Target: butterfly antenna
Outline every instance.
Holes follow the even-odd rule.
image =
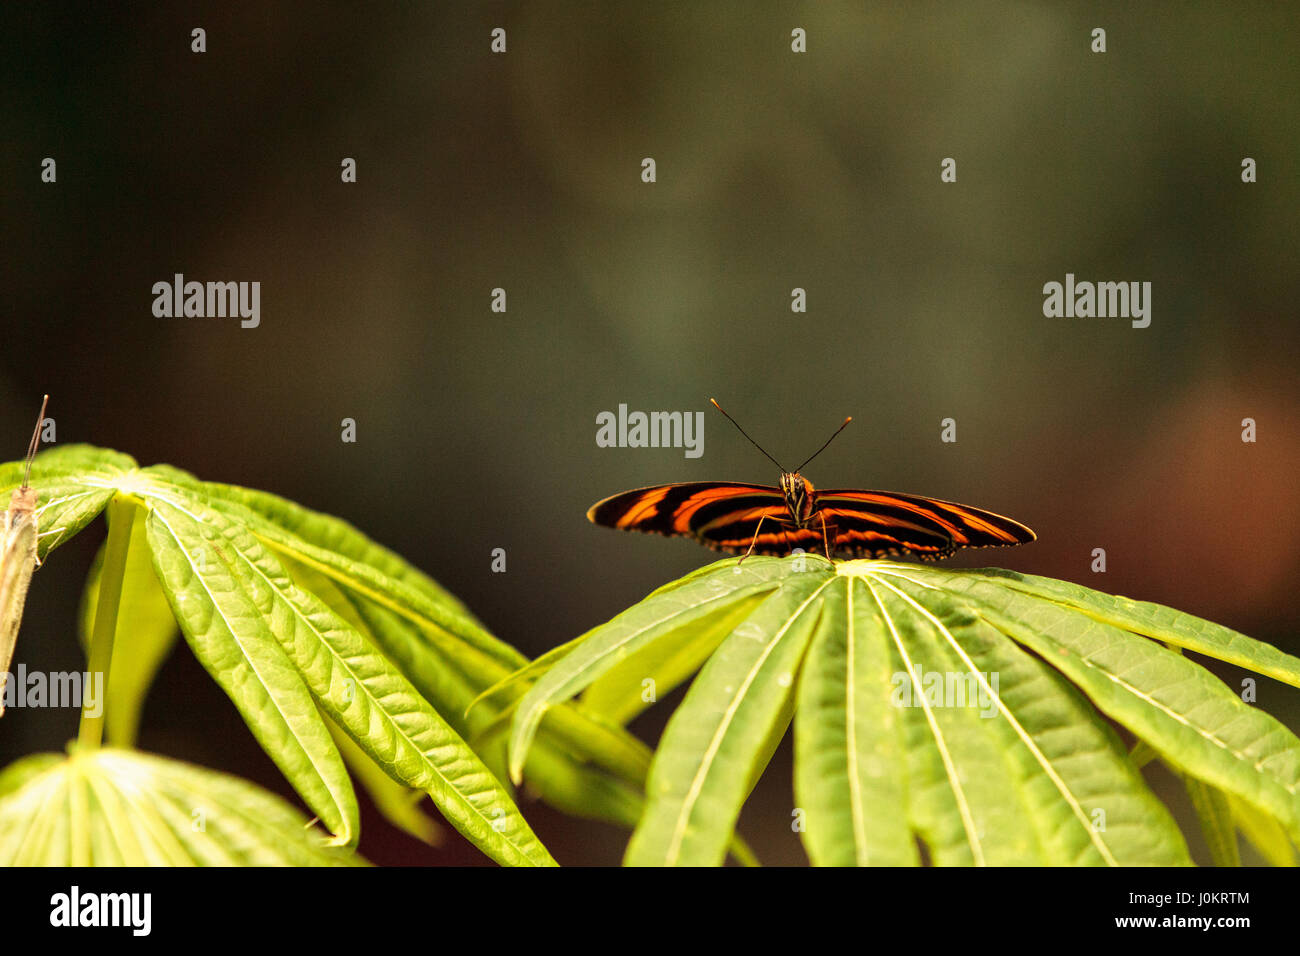
[[[823,446],[796,469],[796,472],[798,472],[825,450],[838,434],[852,421],[852,417],[848,416],[832,436],[825,442]]]
[[[26,465],[22,487],[27,490],[31,465],[39,445],[41,428],[44,418],[49,395],[45,394],[43,398],[42,406],[38,418],[26,455]]]
[[[710,398],[710,402],[730,421],[749,441],[784,473],[786,470],[751,437],[745,431],[735,420],[722,409],[715,399]]]

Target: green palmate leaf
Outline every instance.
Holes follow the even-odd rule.
[[[358,811],[346,769],[318,712],[308,685],[273,631],[297,623],[266,586],[253,587],[245,572],[245,561],[217,523],[218,518],[194,502],[186,503],[197,511],[154,498],[147,522],[147,536],[157,575],[194,654],[236,705],[255,737],[322,821],[345,844],[357,839]]]
[[[389,576],[392,553],[378,549],[386,557],[378,568],[361,563],[311,543],[259,516],[291,507],[295,529],[339,543],[341,522],[326,518],[327,532],[318,531],[305,511],[271,496],[227,486],[203,485],[211,506],[246,521],[255,534],[277,553],[332,580],[364,616],[387,619],[386,626],[371,628],[383,651],[407,672],[428,676],[453,664],[457,677],[432,680],[429,687],[416,682],[422,692],[434,691],[428,699],[451,720],[453,712],[463,712],[480,693],[528,663],[521,654],[488,633],[471,617],[443,599],[441,589],[430,591],[425,584],[428,580],[418,573]],[[647,748],[618,726],[572,708],[563,708],[548,721],[547,736],[554,736],[574,758],[590,761],[629,781],[642,782],[649,763]],[[344,540],[347,551],[363,556],[373,553],[357,541]],[[170,476],[174,468],[158,473]],[[466,698],[461,691],[472,689]]]
[[[355,865],[364,861],[348,850],[334,846],[301,815],[278,798],[240,779],[179,762],[118,749],[75,750],[71,755],[41,754],[18,761],[0,774],[0,866]]]
[[[479,743],[500,715],[491,705],[469,708],[490,678],[495,681],[510,675],[514,671],[478,654],[471,668],[462,667],[463,657],[446,634],[434,640],[409,617],[348,589],[348,575],[331,576],[328,572],[281,555],[297,581],[373,640],[396,664],[426,699],[434,702],[455,730],[468,741],[499,777],[505,779],[504,746]],[[574,747],[566,750],[545,733],[543,743],[529,756],[531,784],[542,799],[564,811],[631,827],[638,817],[642,801],[639,783],[649,762],[649,751],[621,728],[600,727],[599,732],[614,738],[616,750],[629,756],[600,761],[617,767],[632,764],[636,771],[630,779],[639,785],[631,787],[573,755]],[[584,733],[588,751],[599,746],[599,734],[585,734],[583,718],[574,717],[575,733]]]
[[[641,648],[666,635],[704,619],[739,600],[778,588],[785,571],[769,562],[750,562],[742,567],[734,564],[729,578],[720,575],[702,576],[656,595],[589,633],[579,647],[561,662],[551,667],[533,686],[518,705],[511,733],[511,777],[520,780],[525,757],[546,711],[582,691]]]
[[[325,601],[329,607],[382,647],[394,649],[403,671],[427,699],[441,701],[455,730],[469,741],[495,774],[504,779],[504,747],[495,747],[488,753],[478,743],[500,717],[493,718],[491,707],[467,713],[463,703],[477,696],[478,685],[459,669],[454,658],[443,655],[435,645],[426,644],[405,619],[365,599],[350,596],[331,578],[314,568],[286,558],[285,562],[297,583]],[[538,794],[551,805],[573,815],[603,820],[631,828],[639,817],[643,802],[641,791],[563,752],[546,741],[529,756],[529,778]],[[402,798],[402,788],[386,793],[381,780],[367,785],[381,812],[398,826],[415,834],[426,818]]]
[[[830,562],[809,557],[721,561],[658,590],[584,639],[532,680],[513,714],[510,759],[516,773],[544,713],[615,672],[601,707],[613,715],[637,712],[637,666],[648,673],[682,649],[713,641],[723,621],[729,628],[665,730],[650,772],[646,810],[629,847],[628,863],[717,863],[749,789],[794,708],[796,813],[811,860],[820,864],[916,864],[918,837],[938,864],[1161,865],[1190,863],[1185,843],[1168,811],[1152,794],[1134,764],[1148,746],[1194,780],[1224,792],[1202,791],[1205,814],[1217,829],[1216,859],[1229,863],[1223,801],[1241,827],[1237,801],[1277,861],[1290,844],[1266,832],[1267,822],[1296,819],[1294,757],[1300,742],[1275,720],[1245,705],[1210,674],[1163,643],[1204,652],[1284,678],[1295,668],[1294,659],[1246,637],[1165,608],[1112,598],[1076,586],[997,571],[957,571],[885,561]],[[1131,757],[1099,709],[1143,740]]]
[[[317,569],[286,558],[296,580],[373,639],[386,652],[426,699],[436,702],[454,729],[467,740],[500,778],[505,779],[504,744],[498,747],[491,737],[492,728],[508,711],[495,711],[495,705],[472,707],[471,702],[483,696],[480,692],[488,674],[503,678],[513,672],[480,660],[468,671],[460,666],[461,659],[445,641],[430,642],[409,619],[363,597],[349,595],[343,587]],[[615,750],[628,756],[599,762],[621,767],[631,764],[635,772],[623,778],[639,784],[649,763],[649,750],[620,728],[605,726],[576,715],[572,725],[586,736],[587,747],[565,748],[546,733],[544,746],[529,756],[537,761],[529,776],[536,791],[549,803],[567,811],[628,826],[636,820],[626,812],[626,796],[599,766],[590,766],[573,755],[600,749],[600,735],[607,735],[615,744],[601,754]],[[583,797],[574,791],[576,780],[587,780],[593,788],[590,806],[575,812]],[[617,788],[620,800],[608,803],[597,798],[596,789]],[[584,727],[596,727],[598,733],[585,735]],[[635,790],[638,808],[641,800],[639,785]]]
[[[147,542],[147,531],[143,519],[131,523],[131,540],[125,567],[107,690],[108,705],[105,715],[106,734],[110,744],[120,747],[134,746],[145,697],[158,670],[175,643],[178,628],[165,594],[154,571]],[[105,552],[102,546],[93,565],[82,596],[79,615],[79,632],[84,648],[89,649]]]
[[[236,703],[255,734],[314,811],[345,841],[355,839],[355,799],[341,759],[317,708],[337,717],[351,738],[370,746],[372,764],[357,764],[362,779],[376,764],[400,784],[427,785],[445,813],[496,858],[512,862],[551,862],[509,802],[509,788],[495,781],[459,738],[498,719],[498,707],[464,711],[479,694],[528,662],[523,656],[488,633],[461,603],[428,578],[342,521],[309,511],[270,494],[205,483],[170,465],[138,469],[129,457],[80,445],[39,454],[32,476],[45,482],[39,505],[59,523],[43,550],[63,540],[114,501],[114,513],[137,516],[113,563],[113,592],[122,591],[103,643],[115,636],[114,694],[112,740],[133,736],[143,694],[166,644],[166,616],[175,613],[192,649]],[[638,812],[650,751],[615,722],[567,705],[548,716],[530,772],[534,790],[568,808],[581,805],[578,781],[605,794],[593,798],[585,813],[627,824]],[[101,558],[83,608],[83,628],[89,628],[106,558]],[[483,755],[504,773],[504,743],[492,742]],[[136,634],[126,624],[139,615],[148,617],[147,633]],[[19,481],[20,465],[0,466],[0,476]],[[152,593],[141,570],[151,566],[159,584]],[[167,601],[168,615],[157,614],[159,593]]]
[[[911,690],[910,706],[903,706],[904,736],[922,740],[922,747],[907,747],[913,819],[937,863],[1088,865],[1189,863],[1184,844],[1169,813],[1146,788],[1116,736],[1068,683],[974,614],[955,595],[920,586],[887,570],[841,564],[841,574],[861,574],[882,610],[903,665],[898,684]],[[937,676],[943,679],[943,695],[936,695]]]
[[[1068,606],[1001,586],[994,577],[927,570],[924,578],[960,593],[986,621],[1033,650],[1077,684],[1099,709],[1149,743],[1168,762],[1188,774],[1238,796],[1277,818],[1294,838],[1300,834],[1300,739],[1274,718],[1248,705],[1203,667],[1149,639]],[[1282,652],[1239,635],[1236,639],[1238,664],[1249,667],[1248,644],[1257,644],[1261,667],[1276,669]],[[1212,625],[1187,616],[1178,625],[1180,632],[1204,634]],[[1173,642],[1162,633],[1150,636]]]
[[[195,652],[246,714],[257,715],[250,726],[317,813],[339,833],[329,814],[352,829],[356,805],[342,762],[311,697],[370,755],[400,781],[429,793],[451,824],[502,864],[545,864],[553,863],[495,777],[389,661],[319,599],[295,586],[286,571],[250,532],[198,501],[186,509],[155,499],[150,519],[150,541],[164,586]],[[194,559],[206,553],[206,571]]]
[[[746,622],[737,626],[709,660],[667,727],[647,785],[648,809],[627,850],[629,865],[715,865],[722,861],[738,813],[761,766],[771,756],[767,746],[773,732],[783,730],[790,716],[785,704],[794,693],[794,674],[823,609],[820,597],[835,579],[806,575],[793,577],[767,598]]]

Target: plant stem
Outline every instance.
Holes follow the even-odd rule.
[[[96,674],[102,674],[101,693],[106,696],[122,589],[133,523],[137,508],[134,500],[114,498],[110,503],[107,514],[109,529],[103,563],[101,567],[91,644],[88,657],[88,677],[93,681]],[[88,749],[98,749],[102,740],[106,702],[101,696],[98,716],[90,716],[86,709],[87,696],[84,691],[78,739],[79,746]]]

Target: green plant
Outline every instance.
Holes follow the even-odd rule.
[[[33,466],[42,559],[103,513],[109,532],[84,588],[79,623],[91,673],[107,673],[106,710],[83,708],[79,733],[68,754],[31,754],[0,772],[0,864],[356,864],[359,829],[354,777],[395,825],[426,841],[437,829],[413,799],[426,792],[447,820],[492,858],[510,866],[554,863],[516,806],[512,786],[526,778],[542,799],[569,813],[635,828],[625,859],[632,864],[718,864],[728,854],[753,862],[734,830],[740,809],[790,724],[794,724],[796,824],[814,864],[1179,864],[1191,862],[1183,835],[1140,775],[1141,765],[1156,756],[1182,776],[1216,864],[1237,863],[1239,831],[1273,863],[1291,865],[1300,831],[1300,739],[1272,717],[1249,705],[1182,651],[1206,655],[1300,687],[1300,660],[1235,632],[1164,607],[1113,597],[1068,583],[998,570],[962,571],[890,561],[831,562],[812,555],[721,560],[661,588],[621,615],[532,662],[490,634],[452,594],[348,524],[267,493],[199,480],[170,466],[139,467],[126,454],[71,445],[41,453]],[[233,704],[321,825],[244,780],[134,750],[143,698],[179,633]],[[699,670],[653,757],[624,725]],[[22,465],[0,465],[0,496],[19,484]],[[1112,722],[1138,740],[1128,752]]]
[[[511,865],[553,865],[502,782],[504,750],[490,743],[476,749],[464,742],[499,717],[490,707],[466,708],[481,691],[527,663],[526,658],[488,633],[461,603],[428,578],[342,521],[310,511],[273,495],[199,480],[170,466],[139,467],[127,455],[87,446],[67,446],[38,454],[30,481],[38,493],[42,559],[104,512],[109,534],[89,577],[81,609],[90,673],[107,673],[107,707],[98,715],[83,707],[79,734],[67,757],[40,753],[20,760],[0,775],[0,863],[354,862],[359,813],[348,764],[394,823],[427,839],[433,829],[407,796],[410,790],[428,793],[445,818],[493,859]],[[252,733],[328,832],[304,831],[298,811],[241,780],[131,751],[144,695],[179,627],[191,650],[239,710]],[[639,816],[649,751],[623,729],[570,706],[549,722],[529,763],[530,779],[541,798],[564,810],[631,826]],[[0,488],[11,489],[21,481],[21,462],[0,466]]]
[[[813,556],[722,560],[653,592],[645,600],[491,689],[484,699],[516,705],[510,735],[510,770],[519,781],[544,713],[579,694],[587,709],[622,723],[647,706],[643,687],[663,694],[703,666],[665,730],[649,773],[647,806],[626,852],[627,864],[715,864],[721,861],[741,807],[793,718],[796,814],[808,855],[815,864],[917,864],[925,855],[936,864],[1170,865],[1191,863],[1182,833],[1139,774],[1139,764],[1156,754],[1185,778],[1217,864],[1237,863],[1237,828],[1275,863],[1293,863],[1292,841],[1300,839],[1300,739],[1179,652],[1189,650],[1300,686],[1300,660],[1233,631],[1158,605],[1114,597],[1069,583],[997,570],[965,571],[881,560],[833,562]],[[1130,755],[1106,717],[1130,731],[1142,742]],[[942,696],[948,685],[974,692],[980,707]]]

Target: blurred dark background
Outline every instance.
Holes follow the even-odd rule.
[[[856,421],[807,473],[816,484],[910,491],[985,506],[1033,526],[1037,544],[954,559],[953,565],[998,564],[1176,606],[1300,654],[1294,589],[1300,565],[1297,234],[1300,7],[1287,4],[746,4],[534,4],[4,5],[0,10],[0,236],[0,431],[6,460],[20,457],[44,391],[62,443],[90,442],[215,479],[269,490],[349,520],[457,592],[498,635],[533,656],[591,627],[714,555],[693,544],[592,528],[583,511],[599,497],[642,484],[695,479],[776,481],[776,470],[706,404],[712,394],[779,460],[799,462],[849,413]],[[290,791],[183,643],[165,666],[145,712],[142,747],[244,775],[289,796]],[[17,657],[32,667],[78,669],[75,604],[103,524],[58,550],[35,577]],[[674,449],[597,449],[595,416],[622,403],[641,410],[707,410],[703,458]],[[237,319],[154,318],[152,284],[180,272],[195,280],[261,281],[261,327],[242,330]],[[1065,277],[1152,282],[1152,325],[1136,330],[1123,319],[1044,318],[1042,285]],[[805,860],[791,829],[788,741],[742,817],[742,830],[769,863]],[[616,863],[626,835],[529,806],[526,811],[562,863]],[[431,850],[397,834],[368,811],[361,849],[379,863],[483,863],[457,838]],[[76,714],[12,709],[0,726],[0,763],[73,737]],[[1300,728],[1300,692],[1260,678],[1259,705]],[[652,743],[680,693],[633,725]],[[1151,778],[1185,820],[1188,806],[1166,773]],[[40,182],[42,158],[57,159],[58,184]],[[357,159],[358,183],[340,183],[342,158]],[[507,54],[489,51],[492,28],[507,29]],[[808,313],[790,312],[792,288],[807,289]],[[807,30],[807,54],[790,52],[792,28]],[[957,183],[939,182],[944,157],[957,159]],[[494,547],[507,549],[508,573],[490,572]],[[944,417],[957,420],[958,443],[939,441]],[[190,52],[192,28],[207,30],[207,53]],[[1090,52],[1092,28],[1107,30],[1107,53]],[[1089,571],[1095,547],[1107,549],[1108,573]],[[1256,159],[1259,182],[1241,182],[1242,158]],[[658,182],[641,183],[642,158],[656,159]],[[342,418],[357,420],[357,443],[340,441]],[[490,311],[493,288],[506,288],[508,312]],[[1240,440],[1245,417],[1257,420],[1258,442]]]

